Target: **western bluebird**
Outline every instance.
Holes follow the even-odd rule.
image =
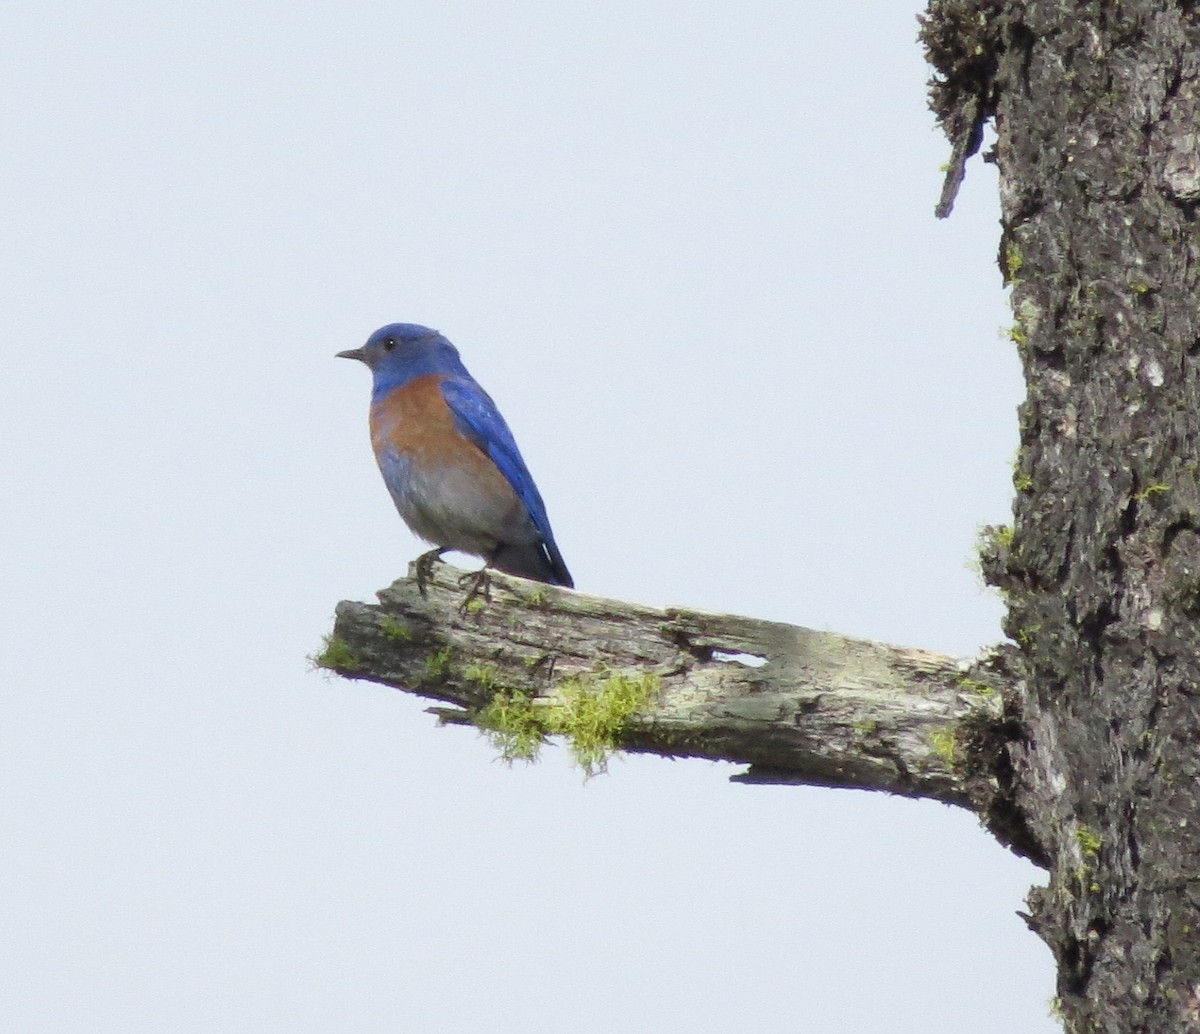
[[[369,426],[375,455],[387,487],[402,518],[415,534],[438,547],[420,558],[426,567],[446,549],[481,556],[488,567],[555,585],[573,587],[573,582],[556,544],[541,497],[507,425],[491,398],[466,370],[455,347],[437,331],[416,324],[395,323],[377,330],[363,347],[338,353],[338,357],[361,360],[374,374]]]

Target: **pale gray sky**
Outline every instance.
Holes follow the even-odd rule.
[[[732,766],[631,758],[585,787],[556,747],[534,768],[506,770],[472,731],[436,728],[413,697],[308,671],[338,598],[368,599],[421,551],[390,506],[366,442],[367,373],[332,357],[393,319],[429,323],[447,334],[504,411],[545,496],[563,553],[583,591],[728,611],[964,654],[998,639],[1001,608],[969,567],[977,525],[1007,519],[1019,378],[998,271],[995,173],[976,163],[951,221],[931,218],[948,147],[931,127],[913,4],[443,2],[165,3],[52,1],[0,13],[3,376],[0,439],[6,493],[0,776],[0,997],[7,1030],[36,1032],[818,1032],[828,1034],[1054,1032],[1050,955],[1015,915],[1038,872],[997,846],[965,812],[861,793],[731,786]]]

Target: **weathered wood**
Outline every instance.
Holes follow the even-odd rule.
[[[973,807],[967,756],[979,729],[1000,723],[1001,690],[1013,690],[999,669],[981,674],[968,662],[924,650],[890,646],[784,624],[675,608],[656,609],[551,587],[498,574],[492,577],[490,599],[463,608],[462,571],[437,563],[423,595],[411,569],[409,577],[380,592],[378,605],[343,601],[338,607],[333,641],[320,663],[350,678],[368,679],[456,706],[438,713],[445,721],[468,721],[500,691],[553,700],[565,680],[599,671],[658,675],[660,688],[655,706],[625,722],[617,745],[633,751],[724,760],[752,765],[743,781],[804,783],[874,789]]]

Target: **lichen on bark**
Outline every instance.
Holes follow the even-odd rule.
[[[1059,968],[1059,1008],[1068,1031],[1187,1031],[1200,1029],[1200,939],[1180,932],[1200,929],[1200,811],[1195,790],[1200,783],[1200,638],[1196,634],[1200,554],[1200,370],[1200,245],[1195,218],[1200,185],[1197,131],[1200,36],[1190,3],[1040,0],[984,5],[935,1],[923,31],[947,83],[934,89],[933,103],[955,144],[954,106],[969,89],[971,66],[953,63],[979,41],[978,14],[986,6],[995,62],[990,78],[1002,209],[1001,268],[1010,287],[1027,395],[1020,409],[1021,455],[1011,537],[989,553],[983,569],[1008,602],[1005,630],[1019,646],[1020,730],[1005,748],[1012,766],[1013,800],[1050,864],[1051,886],[1031,896],[1030,923],[1053,949]],[[965,85],[955,93],[946,70],[965,66]]]

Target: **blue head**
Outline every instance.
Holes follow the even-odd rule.
[[[361,360],[372,370],[374,381],[374,394],[377,398],[422,376],[433,374],[468,375],[456,348],[437,331],[417,324],[395,323],[383,327],[376,331],[361,348],[340,352],[337,357]]]

